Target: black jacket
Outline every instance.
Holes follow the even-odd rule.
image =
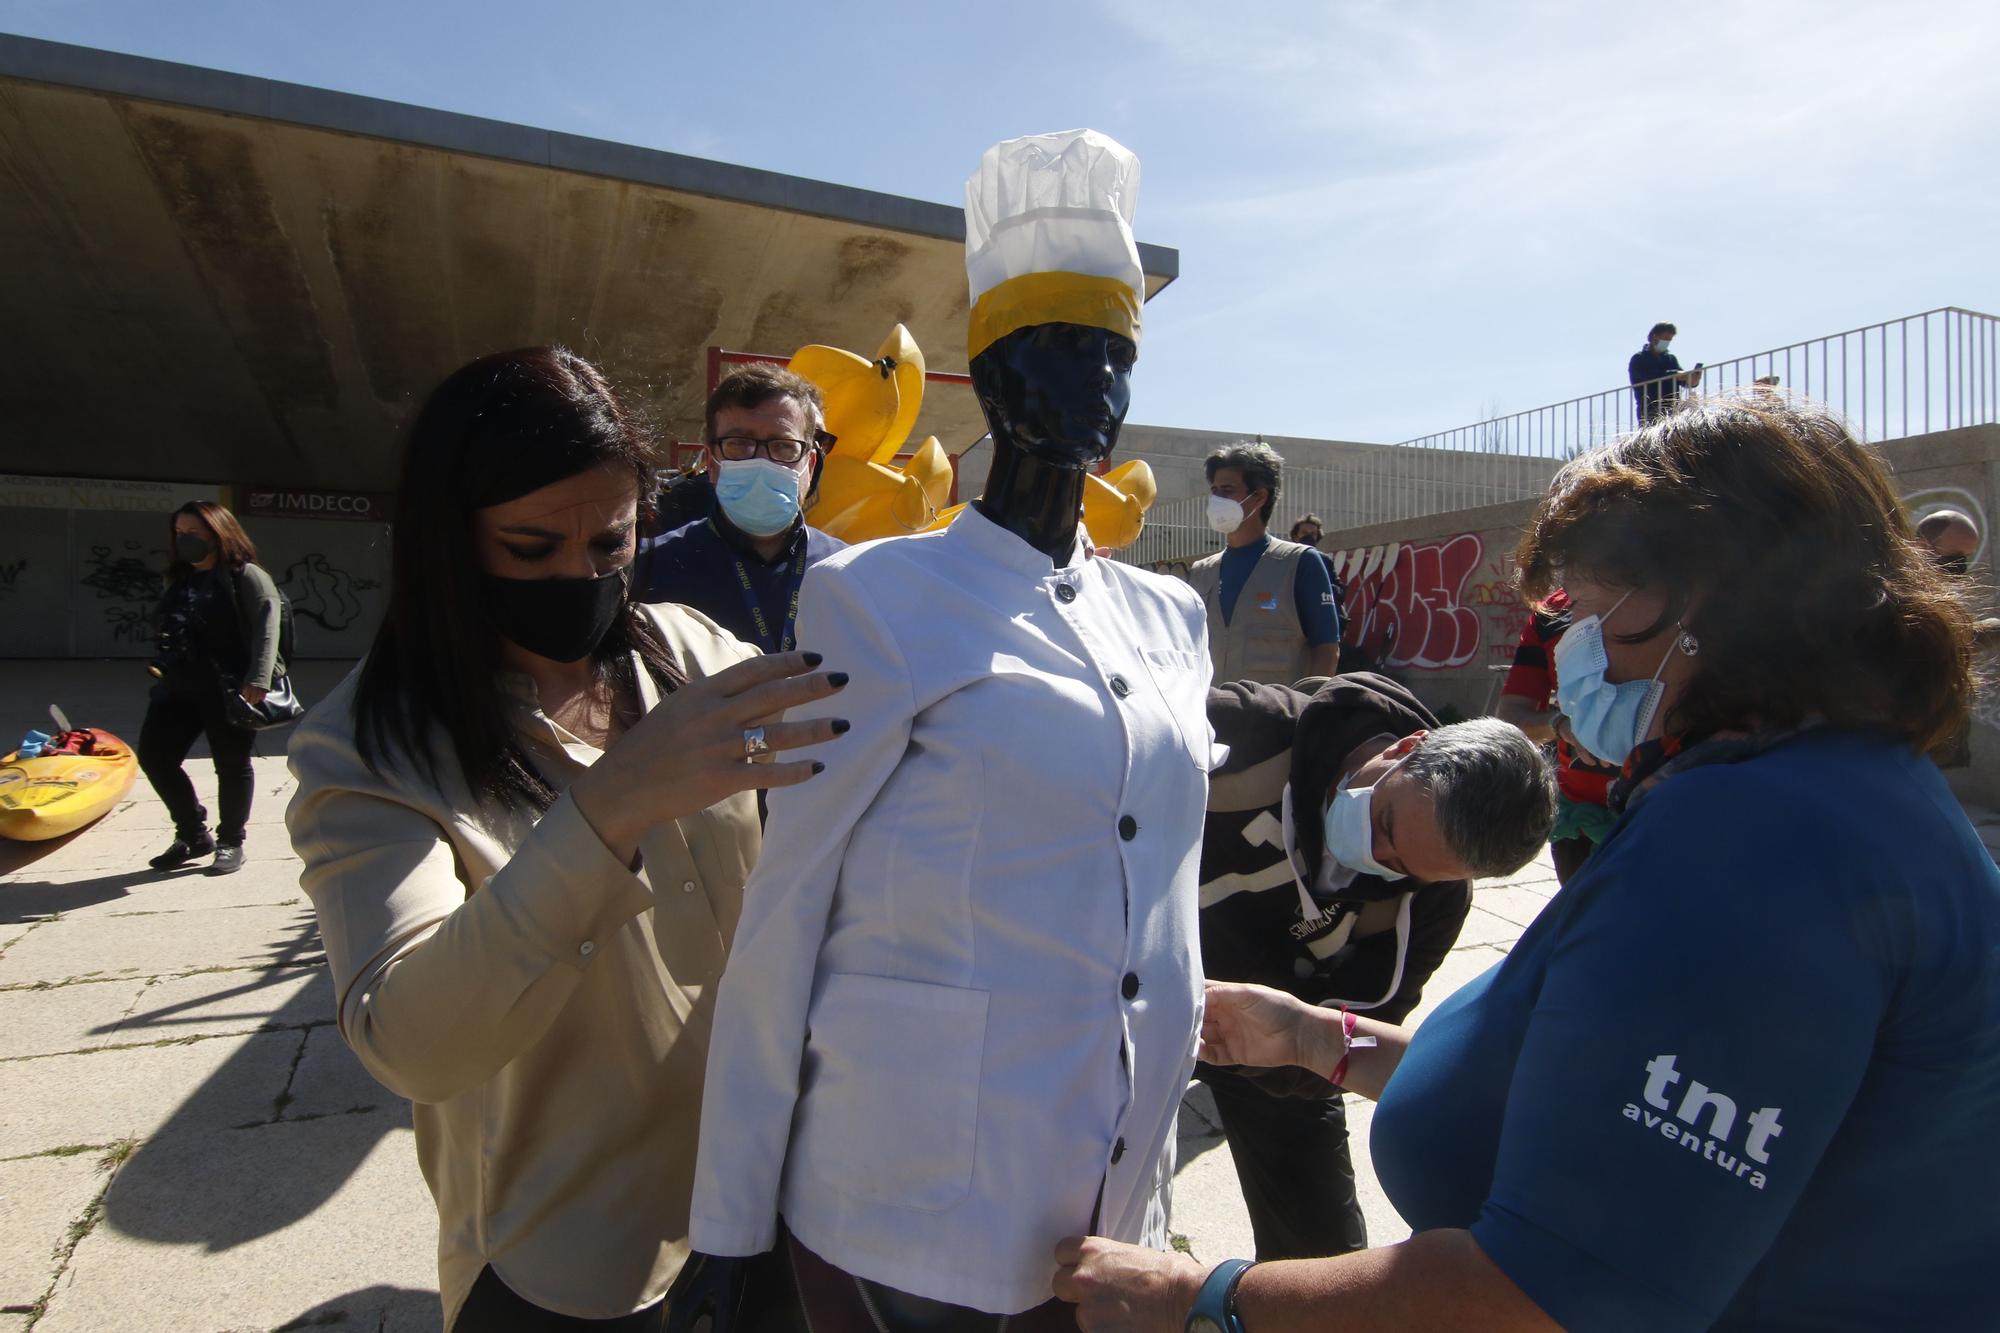
[[[1314,692],[1244,681],[1211,689],[1208,713],[1219,740],[1232,748],[1227,761],[1212,777],[1201,858],[1201,941],[1207,978],[1273,985],[1314,1003],[1341,1001],[1382,1021],[1400,1022],[1420,1001],[1423,985],[1453,946],[1470,909],[1470,885],[1463,880],[1424,885],[1363,875],[1335,895],[1314,894],[1323,917],[1307,924],[1299,897],[1298,879],[1315,884],[1325,850],[1319,810],[1348,753],[1374,736],[1399,737],[1440,724],[1405,687],[1380,675],[1353,673],[1326,680],[1300,682]],[[1285,857],[1281,809],[1287,784],[1295,794],[1295,835],[1303,873],[1296,879]],[[1301,936],[1325,937],[1335,929],[1346,930],[1346,942],[1328,958],[1317,958]]]

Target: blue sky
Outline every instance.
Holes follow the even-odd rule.
[[[282,2],[278,0],[0,0],[0,29],[532,124],[955,204],[984,146],[1017,134],[1089,124],[1125,141],[1143,159],[1138,234],[1181,251],[1183,277],[1150,307],[1131,420],[1206,429],[1390,441],[1611,386],[1654,319],[1676,320],[1682,361],[1713,361],[1947,304],[2000,313],[1994,220],[2000,216],[2000,5],[1943,0],[1913,5],[1832,0],[1642,6],[1365,0],[1222,4],[1177,0],[821,5],[757,3]]]

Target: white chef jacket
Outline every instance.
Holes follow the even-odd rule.
[[[970,508],[944,532],[851,546],[806,573],[798,641],[851,679],[846,689],[791,716],[845,716],[853,730],[815,752],[828,766],[817,779],[771,793],[769,824],[717,999],[691,1219],[691,1248],[716,1255],[757,1254],[773,1245],[778,1213],[803,1244],[845,1271],[918,1295],[997,1313],[1020,1312],[1050,1299],[1054,1244],[1086,1230],[1163,1247],[1176,1111],[1196,1054],[1202,998],[1197,919],[1198,861],[1212,736],[1205,709],[1210,674],[1204,607],[1185,583],[1092,555],[1083,535],[1067,569]]]

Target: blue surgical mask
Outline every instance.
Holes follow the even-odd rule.
[[[740,460],[718,460],[719,473],[715,488],[718,501],[730,522],[743,532],[756,537],[774,536],[786,531],[801,513],[801,474],[790,467],[759,458]]]
[[[1370,786],[1361,788],[1342,788],[1335,791],[1326,813],[1324,823],[1326,852],[1339,864],[1352,870],[1392,881],[1403,879],[1404,875],[1381,866],[1372,856],[1373,829],[1372,816],[1372,799],[1375,789],[1404,762],[1400,760]]]
[[[1592,615],[1574,621],[1556,644],[1557,703],[1577,743],[1601,761],[1621,765],[1645,736],[1666,689],[1660,677],[1673,650],[1671,643],[1651,679],[1613,684],[1606,679],[1609,662],[1603,636],[1603,616]],[[1606,614],[1614,614],[1631,595],[1630,591]]]

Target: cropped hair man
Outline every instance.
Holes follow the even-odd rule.
[[[1203,599],[1207,610],[1210,651],[1216,680],[1249,680],[1288,685],[1307,676],[1331,676],[1339,669],[1340,619],[1332,572],[1323,555],[1311,546],[1270,537],[1267,528],[1281,486],[1284,460],[1270,445],[1245,441],[1226,446],[1209,455],[1203,466],[1209,483],[1208,522],[1227,541],[1224,551],[1196,562],[1189,570],[1188,580]]]
[[[699,611],[739,639],[768,653],[792,650],[804,571],[846,545],[805,523],[804,512],[814,496],[824,456],[824,410],[820,391],[812,382],[784,368],[756,362],[733,371],[716,385],[706,404],[707,477],[714,494],[714,512],[642,542],[635,564],[636,597],[646,602],[677,602]]]
[[[1423,986],[1452,948],[1471,907],[1471,879],[1509,875],[1533,859],[1549,835],[1557,807],[1553,777],[1543,752],[1514,727],[1490,717],[1444,726],[1402,685],[1368,672],[1288,688],[1241,680],[1211,689],[1207,711],[1218,741],[1231,747],[1228,759],[1212,776],[1201,855],[1201,944],[1207,978],[1272,985],[1315,1004],[1343,1006],[1389,1023],[1401,1023],[1421,999]],[[1365,1247],[1366,1225],[1356,1195],[1339,1090],[1306,1070],[1251,1071],[1203,1065],[1197,1071],[1214,1095],[1249,1210],[1260,1260],[1329,1255]]]

